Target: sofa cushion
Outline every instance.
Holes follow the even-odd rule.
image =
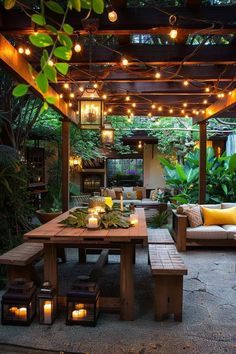
[[[236,234],[236,225],[222,225],[222,228],[227,231],[227,235],[228,239],[234,239],[234,237]]]
[[[126,192],[125,191],[121,194],[123,195],[123,199],[126,200],[138,199],[137,196],[137,192],[133,191],[129,192],[130,191]]]
[[[220,225],[229,224],[236,225],[236,207],[217,210],[219,209],[210,209],[202,207],[202,211],[204,220],[204,225]]]
[[[127,193],[128,192],[133,192],[134,191],[133,187],[123,187],[123,192]]]
[[[236,203],[221,203],[221,208],[224,209],[231,208],[235,206],[236,206]]]
[[[186,237],[189,239],[227,239],[227,231],[222,228],[221,226],[216,225],[204,226],[205,225],[194,228],[192,228],[188,227],[186,231]]]
[[[201,207],[204,207],[210,209],[221,209],[221,204],[202,204]]]
[[[136,186],[132,188],[134,189],[132,190],[137,191],[141,191],[142,193],[142,198],[140,199],[146,198],[146,187]]]
[[[184,214],[187,215],[189,224],[191,228],[194,228],[203,225],[203,221],[201,211],[200,206],[196,205],[196,206],[189,208],[184,209]]]

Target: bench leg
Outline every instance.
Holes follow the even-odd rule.
[[[86,264],[86,248],[80,248],[78,249],[79,259],[79,264]]]
[[[182,321],[182,314],[183,292],[183,275],[156,275],[155,278],[155,320],[160,321],[167,317],[170,314],[174,314],[174,321]]]

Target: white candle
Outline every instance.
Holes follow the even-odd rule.
[[[44,305],[44,323],[47,324],[51,324],[52,314],[52,307],[51,302],[47,301],[46,301]]]
[[[74,310],[72,313],[72,319],[74,320],[78,320],[79,318],[79,310]]]
[[[88,219],[88,223],[87,227],[90,228],[98,228],[98,221],[97,217],[96,217],[92,215],[92,217],[91,215]]]
[[[83,309],[84,308],[84,304],[80,303],[79,304],[75,304],[75,308],[76,310]]]
[[[131,214],[130,217],[130,221],[131,225],[135,226],[136,225],[138,224],[138,218],[136,214]]]
[[[72,319],[74,320],[78,320],[83,318],[86,317],[87,313],[87,310],[85,309],[81,309],[79,310],[74,310],[72,313]]]
[[[123,201],[123,195],[121,195],[120,198],[120,210],[123,211],[124,210]]]
[[[19,309],[16,313],[19,317],[20,319],[25,320],[27,319],[27,308],[25,307],[21,307],[23,308],[19,308]]]

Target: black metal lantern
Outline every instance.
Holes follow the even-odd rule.
[[[39,316],[39,320],[40,324],[45,324],[49,325],[53,323],[56,317],[57,309],[57,298],[56,289],[52,287],[50,282],[44,282],[42,287],[38,295],[38,302]]]
[[[104,104],[103,100],[99,95],[96,89],[92,87],[91,88],[89,84],[89,87],[85,89],[79,100],[78,112],[79,116],[79,125],[81,129],[100,129],[102,128],[103,120],[103,110]]]
[[[36,308],[36,286],[31,282],[27,281],[24,279],[16,279],[9,287],[8,289],[2,297],[2,324],[7,325],[21,325],[28,326],[32,321],[35,314]]]
[[[67,315],[66,324],[71,325],[77,324],[75,325],[95,326],[99,315],[99,298],[100,292],[97,284],[88,277],[86,276],[81,276],[73,283],[72,289],[67,295]]]
[[[101,131],[101,141],[103,145],[113,145],[114,143],[114,130],[111,125],[110,123],[105,123]]]

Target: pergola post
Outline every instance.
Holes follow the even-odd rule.
[[[199,123],[199,127],[200,139],[199,137],[200,142],[199,146],[200,148],[200,152],[199,171],[199,204],[203,204],[205,203],[206,191],[206,146],[207,136],[206,121],[202,121],[204,122]]]
[[[70,122],[68,121],[63,120],[62,123],[62,211],[65,212],[69,209],[69,182],[70,178],[69,167],[70,147]]]

